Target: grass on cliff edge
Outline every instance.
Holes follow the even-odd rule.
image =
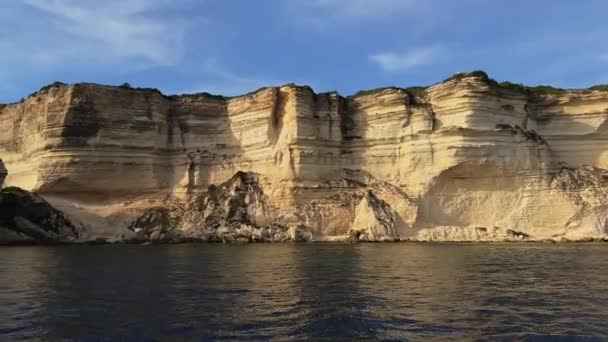
[[[3,188],[1,192],[6,193],[15,193],[24,192],[26,191],[18,187],[14,186],[9,186],[4,188]]]
[[[590,90],[608,91],[608,84],[599,84],[601,85],[597,85],[587,88]]]
[[[527,93],[540,94],[550,94],[557,95],[565,93],[565,89],[545,85],[533,86],[529,86],[519,83],[513,83],[508,81],[498,82],[487,75],[487,73],[481,70],[476,70],[471,72],[464,72],[458,73],[444,80],[443,82],[458,81],[464,78],[471,77],[479,78],[491,86],[498,87],[498,88],[514,90]],[[588,88],[593,89],[594,87]]]
[[[364,90],[359,91],[349,97],[353,98],[356,97],[374,94],[380,92],[384,90],[403,90],[413,95],[418,96],[423,96],[428,86],[413,86],[405,88],[402,88],[394,86],[389,86],[385,87],[381,87],[372,89]]]
[[[523,93],[527,93],[543,95],[559,95],[565,93],[565,89],[545,85],[531,86],[527,86],[523,84],[510,82],[509,81],[499,82],[489,77],[487,73],[481,70],[476,70],[471,72],[463,72],[452,75],[439,83],[443,83],[453,81],[459,81],[464,78],[475,77],[480,79],[489,85],[498,88],[518,91]],[[430,87],[426,86],[414,86],[405,88],[401,88],[394,86],[387,86],[366,90],[362,90],[350,96],[351,98],[356,97],[374,94],[388,89],[397,90],[404,90],[409,93],[416,96],[424,96],[425,91]],[[598,85],[588,88],[590,90],[603,90],[608,91],[608,85]]]
[[[488,84],[497,88],[518,91],[523,93],[538,94],[548,94],[557,95],[565,93],[566,89],[546,85],[532,86],[527,86],[523,84],[510,82],[509,81],[499,82],[489,77],[487,73],[481,70],[474,70],[476,71],[458,73],[451,76],[439,83],[449,82],[455,80],[459,81],[464,78],[471,77],[476,77],[481,79]],[[201,96],[219,99],[226,99],[250,95],[269,87],[263,87],[255,90],[243,95],[235,96],[226,96],[213,94],[204,92],[193,94],[169,95],[165,95],[159,90],[155,88],[136,88],[125,82],[117,87],[125,90],[154,91],[168,98],[189,97],[194,97]],[[422,97],[430,86],[415,86],[404,88],[393,86],[389,86],[366,90],[362,90],[348,97],[352,98],[355,97],[373,94],[388,89],[392,89],[403,90],[414,96]],[[55,87],[67,86],[66,83],[56,81],[43,87],[17,102],[22,102],[27,98],[37,95]],[[604,91],[608,92],[608,84],[600,84],[583,89],[579,89],[585,91]],[[296,87],[307,88],[315,94],[313,90],[308,86],[298,86]],[[0,104],[1,108],[9,104]],[[288,85],[297,86],[294,84],[286,84]]]

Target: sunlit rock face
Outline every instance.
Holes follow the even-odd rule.
[[[384,88],[344,97],[336,93],[315,94],[310,88],[292,85],[264,88],[246,95],[231,98],[205,94],[166,96],[155,90],[85,84],[52,84],[18,103],[0,106],[0,155],[10,171],[6,183],[37,191],[69,216],[87,227],[89,237],[102,236],[110,238],[132,237],[136,229],[148,238],[156,230],[155,239],[185,236],[257,240],[262,233],[267,239],[323,240],[338,236],[367,241],[403,238],[430,240],[515,240],[602,237],[606,235],[608,194],[604,190],[608,165],[608,91],[543,89],[496,83],[483,73],[460,74],[425,89]],[[240,217],[229,214],[234,206],[240,209]]]

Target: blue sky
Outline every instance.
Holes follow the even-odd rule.
[[[581,87],[608,82],[608,1],[600,0],[294,0],[0,0],[0,102],[12,102],[53,81],[74,82],[84,81],[111,84],[129,83],[134,86],[156,87],[168,94],[205,91],[229,95],[243,93],[264,86],[293,82],[310,85],[318,91],[337,90],[346,95],[361,89],[392,85],[403,86],[432,84],[460,71],[483,69],[496,79],[535,84],[549,84],[565,87]]]

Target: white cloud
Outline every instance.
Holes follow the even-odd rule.
[[[434,0],[290,0],[281,2],[282,7],[286,12],[283,17],[288,18],[290,24],[304,25],[307,30],[311,29],[321,31],[373,22],[378,22],[392,18],[398,18],[410,24],[419,23],[424,16],[427,9],[432,8]]]
[[[267,86],[272,86],[287,83],[276,80],[270,78],[253,76],[244,76],[236,73],[228,69],[216,58],[206,60],[202,65],[202,69],[198,71],[199,77],[205,80],[188,89],[183,89],[172,92],[177,93],[187,93],[208,92],[214,94],[229,96],[240,95],[259,88]]]
[[[245,75],[235,72],[224,66],[218,58],[210,58],[202,63],[202,69],[195,71],[203,81],[197,83],[192,87],[174,90],[168,89],[168,93],[183,94],[189,94],[203,92],[227,96],[232,96],[241,95],[263,87],[276,86],[283,85],[289,83],[295,83],[303,85],[309,85],[316,89],[317,84],[306,80],[288,79],[290,80],[278,79],[266,76],[254,75],[249,74]]]
[[[444,48],[440,46],[431,46],[429,47],[420,47],[402,52],[389,52],[381,53],[370,56],[371,60],[382,68],[385,72],[393,72],[406,71],[419,66],[431,64],[440,59],[445,52]]]
[[[10,37],[4,38],[0,36],[0,46],[10,53],[0,57],[0,62],[9,62],[25,67],[39,67],[46,68],[63,65],[93,65],[97,67],[127,61],[136,61],[140,65],[174,65],[181,59],[183,52],[183,40],[188,24],[156,13],[184,4],[184,0],[172,2],[168,0],[115,0],[93,1],[67,0],[21,0],[21,10],[26,16],[21,22],[16,22]],[[18,25],[23,25],[22,31]]]

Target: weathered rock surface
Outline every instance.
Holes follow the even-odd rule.
[[[192,238],[219,241],[343,240],[374,241],[413,239],[434,241],[580,239],[607,237],[608,90],[563,90],[545,87],[530,88],[511,84],[499,84],[479,72],[456,75],[425,89],[384,88],[343,97],[336,93],[315,94],[310,88],[292,85],[264,88],[246,95],[230,98],[205,94],[166,96],[155,90],[85,84],[52,84],[18,103],[0,106],[0,154],[10,171],[6,183],[37,191],[55,206],[88,228],[80,235],[92,238],[173,241]]]
[[[70,242],[76,241],[78,237],[78,230],[69,220],[64,217],[63,213],[55,209],[38,195],[16,188],[8,188],[0,193],[0,244],[39,242],[51,243]]]

